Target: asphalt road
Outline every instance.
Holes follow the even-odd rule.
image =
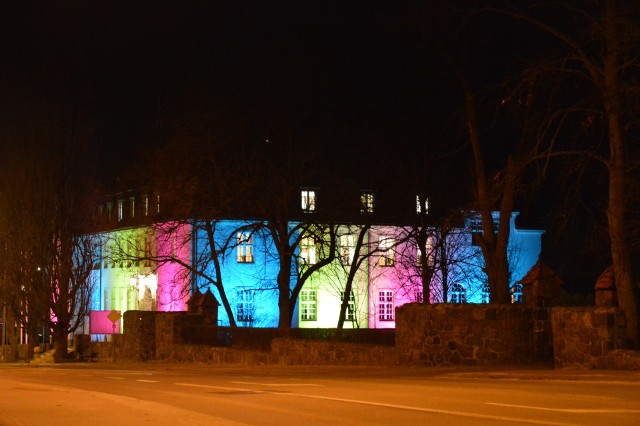
[[[104,365],[98,363],[42,366],[0,365],[0,425],[207,425],[247,424],[260,425],[304,424],[309,425],[420,425],[424,424],[471,425],[519,423],[561,425],[640,425],[640,373],[607,373],[585,372],[457,370],[414,368],[349,368],[256,366],[252,367],[217,367],[149,364],[126,365]]]

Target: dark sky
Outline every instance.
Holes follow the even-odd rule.
[[[203,110],[222,111],[258,137],[267,136],[276,127],[291,127],[303,133],[352,139],[350,144],[399,142],[398,130],[424,126],[425,117],[439,107],[434,98],[434,81],[424,77],[431,72],[421,49],[421,42],[410,3],[381,1],[353,2],[315,1],[143,2],[96,1],[92,2],[58,2],[54,5],[17,9],[5,15],[9,57],[16,61],[9,65],[22,80],[27,76],[46,88],[62,84],[74,96],[82,94],[81,102],[89,108],[108,157],[123,161],[116,153],[139,145],[152,147],[158,123]],[[424,128],[402,142],[409,145],[424,137]]]
[[[97,148],[101,175],[111,178],[166,140],[168,128],[199,115],[219,121],[218,127],[240,132],[244,138],[258,140],[293,137],[342,158],[349,158],[354,172],[400,173],[422,157],[452,151],[448,160],[441,159],[432,167],[444,169],[428,178],[450,191],[455,186],[441,179],[463,177],[469,166],[467,154],[455,150],[465,141],[461,91],[458,83],[437,51],[455,44],[447,41],[447,32],[454,31],[448,18],[460,6],[467,6],[474,1],[242,1],[55,1],[45,5],[0,5],[1,90],[18,100],[28,98],[70,102],[87,118],[99,144]],[[516,24],[494,16],[474,23],[466,61],[477,89],[494,84],[540,51],[546,40],[532,38]],[[488,151],[499,152],[511,135],[502,128],[486,129]],[[501,164],[501,156],[488,164]]]

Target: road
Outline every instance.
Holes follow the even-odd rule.
[[[451,370],[371,368],[299,368],[257,366],[248,368],[160,365],[105,366],[98,364],[70,364],[33,367],[14,364],[0,366],[0,425],[142,425],[230,425],[234,424],[275,425],[299,424],[312,425],[410,425],[427,424],[468,425],[499,424],[592,425],[640,425],[640,374],[611,376],[603,375],[533,374]]]

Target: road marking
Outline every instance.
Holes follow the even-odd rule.
[[[254,385],[274,387],[283,386],[308,387],[321,387],[324,385],[309,383],[264,383],[254,382],[234,381],[230,382],[232,383]]]
[[[592,409],[588,408],[582,409],[556,408],[543,407],[531,406],[517,405],[498,403],[485,403],[486,405],[490,405],[506,407],[526,409],[544,411],[548,411],[557,412],[589,414],[606,413],[640,413],[640,409],[618,409],[614,408]]]
[[[104,377],[108,379],[121,380],[125,380],[123,379],[125,378],[121,377],[106,376]]]
[[[214,386],[210,385],[202,385],[186,383],[174,383],[174,385],[180,386],[200,388],[210,389],[227,390],[247,392],[265,393],[267,391],[263,391],[251,389],[247,389],[235,387]]]
[[[250,389],[231,387],[195,384],[189,383],[174,383],[174,385],[181,386],[208,389],[213,389],[249,392],[261,394],[262,393],[293,397],[298,397],[338,402],[349,403],[405,410],[429,413],[434,414],[439,414],[482,419],[495,420],[509,422],[561,426],[571,425],[568,423],[552,422],[491,415],[487,415],[454,411],[426,408],[375,402],[360,400],[310,395],[274,391]]]
[[[139,382],[150,383],[157,383],[160,381],[154,380],[150,380],[138,379],[135,381]]]

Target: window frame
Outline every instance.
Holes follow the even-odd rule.
[[[316,289],[304,289],[300,291],[299,300],[300,298],[300,321],[317,321],[318,313],[318,303],[317,299],[318,293]]]
[[[339,248],[340,254],[340,260],[341,264],[346,266],[351,264],[355,257],[355,235],[350,233],[351,234],[340,235],[340,244]]]
[[[371,191],[365,191],[360,193],[360,213],[366,215],[370,215],[374,213],[375,207],[375,193]]]
[[[378,249],[380,253],[379,260],[379,265],[385,267],[391,267],[395,265],[395,238],[385,235],[379,237],[378,244]]]
[[[237,295],[236,310],[236,321],[244,323],[253,323],[255,319],[255,291],[252,289],[238,289]]]
[[[301,208],[304,213],[315,213],[317,208],[317,195],[315,189],[301,189]]]
[[[378,290],[378,310],[377,314],[378,318],[378,321],[382,321],[386,322],[390,321],[394,321],[394,299],[395,293],[391,290]]]
[[[253,237],[252,233],[244,232],[238,232],[236,236],[236,244],[237,242],[236,251],[237,252],[236,259],[237,263],[245,264],[249,264],[254,263],[253,244]]]
[[[314,236],[309,236],[307,237],[303,237],[300,241],[300,253],[299,257],[302,265],[312,265],[317,263],[317,249],[316,240]]]

